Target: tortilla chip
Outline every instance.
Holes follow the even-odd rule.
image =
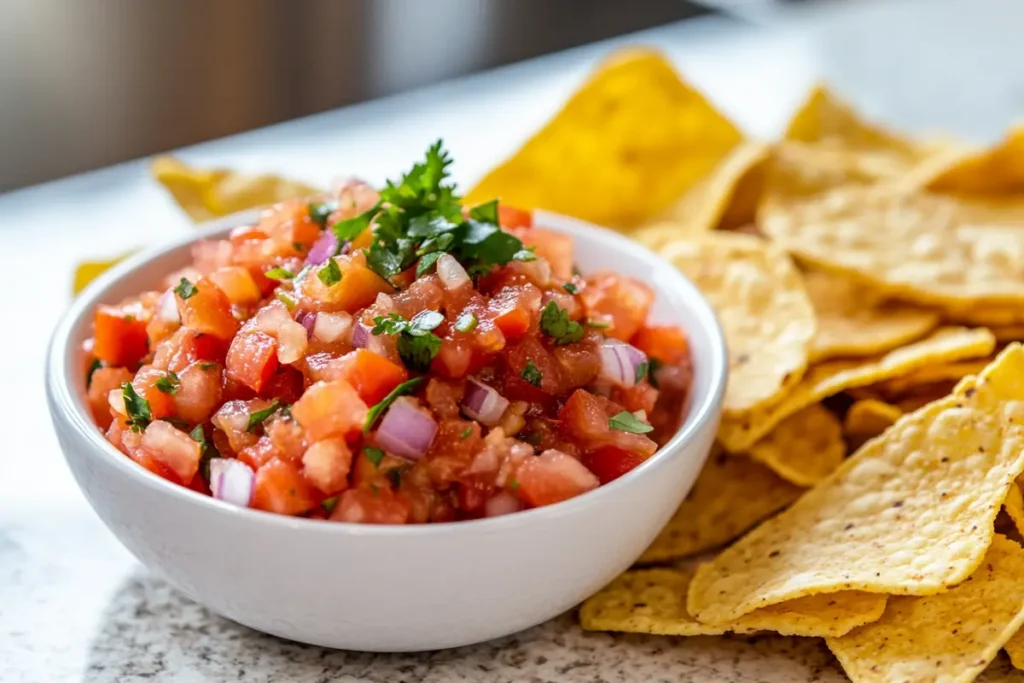
[[[1018,629],[1018,632],[1008,640],[1004,647],[1008,655],[1013,666],[1017,669],[1024,670],[1024,631]]]
[[[851,279],[821,271],[815,270],[804,274],[804,279],[817,319],[817,329],[811,348],[811,358],[815,361],[837,357],[857,357],[882,353],[921,338],[937,326],[939,318],[936,313],[904,304],[888,302],[879,294]]]
[[[846,449],[839,420],[828,410],[819,404],[813,404],[783,420],[765,437],[753,445],[748,452],[750,457],[764,464],[786,480],[800,486],[812,486],[836,469],[846,456]]]
[[[950,382],[954,383],[967,376],[977,374],[994,359],[983,358],[981,359],[935,364],[924,367],[910,374],[878,383],[875,388],[883,395],[893,398],[906,396],[917,388],[931,386],[944,382]]]
[[[930,364],[987,356],[995,349],[995,339],[986,328],[952,328],[941,328],[921,341],[897,349],[882,356],[858,361],[850,360],[828,361],[812,367],[801,381],[789,391],[781,401],[737,416],[723,415],[718,434],[719,442],[730,452],[744,452],[787,417],[808,406],[845,390],[872,385],[885,380],[910,374]]]
[[[1024,324],[1019,325],[1013,325],[991,326],[989,328],[999,343],[1006,343],[1014,341],[1024,341]]]
[[[731,623],[712,626],[697,621],[688,614],[685,606],[687,590],[692,577],[692,570],[668,569],[643,569],[624,573],[599,592],[584,602],[580,610],[580,625],[586,630],[628,632],[682,636],[717,635],[725,633],[751,633],[759,631],[774,631],[784,635],[803,636],[841,636],[853,629],[878,619],[885,610],[886,596],[853,591],[827,596],[811,596],[750,613]]]
[[[763,143],[750,141],[740,144],[713,169],[710,174],[693,185],[676,204],[669,208],[660,224],[667,223],[677,225],[680,235],[694,235],[719,228],[726,219],[732,226],[753,221],[764,176],[764,169],[770,154],[770,147]]]
[[[814,314],[801,277],[786,254],[763,239],[736,233],[713,232],[691,240],[673,242],[661,250],[661,255],[688,276],[707,297],[714,308],[724,332],[729,354],[729,380],[723,408],[727,414],[743,412],[772,401],[801,378],[807,365],[808,348],[815,331]]]
[[[98,277],[104,272],[134,253],[134,251],[113,258],[108,260],[84,261],[79,263],[76,267],[73,276],[72,292],[75,296],[82,291],[87,285]]]
[[[266,206],[290,199],[312,196],[322,191],[303,183],[285,179],[275,175],[247,175],[224,169],[202,169],[191,167],[172,157],[164,156],[155,158],[151,166],[151,173],[171,194],[184,211],[197,223],[252,208]]]
[[[639,563],[661,562],[682,558],[721,546],[794,501],[803,493],[802,489],[780,478],[766,467],[743,456],[730,456],[720,452],[713,452],[708,458],[691,491],[663,530],[639,559]]]
[[[903,412],[897,407],[879,400],[871,399],[864,399],[852,404],[844,417],[843,430],[847,436],[872,438],[882,433],[902,416]]]
[[[696,572],[688,597],[688,611],[701,621],[712,624],[727,623],[754,610],[808,595],[854,590],[903,595],[930,595],[945,591],[973,574],[993,539],[993,522],[1013,481],[1024,468],[1024,350],[1016,344],[1003,352],[979,377],[966,378],[957,387],[955,393],[903,418],[844,462],[840,468],[779,515],[765,522]]]
[[[1003,503],[1003,508],[1013,522],[1015,527],[1020,534],[1024,535],[1024,496],[1021,491],[1019,483],[1015,482],[1010,488],[1006,498]]]
[[[828,638],[826,642],[853,683],[903,683],[911,681],[940,681],[944,683],[970,683],[980,674],[1024,622],[1024,549],[1001,535],[995,535],[982,563],[965,582],[941,594],[922,597],[891,597],[881,619],[838,638]]]
[[[649,49],[622,49],[599,67],[550,122],[509,159],[486,175],[468,194],[464,203],[471,205],[497,198],[524,209],[547,209],[615,228],[632,228],[658,215],[713,169],[743,137],[737,128],[719,113],[695,89],[683,82],[664,55]]]
[[[785,139],[809,143],[839,142],[853,148],[865,150],[877,149],[899,152],[913,157],[917,152],[917,145],[907,139],[900,137],[862,119],[849,105],[821,84],[817,84],[790,122],[785,133]]]
[[[942,193],[965,195],[1012,195],[1024,192],[1024,124],[1019,124],[1010,129],[1004,139],[991,148],[968,155],[931,180],[927,189]]]
[[[1024,224],[976,224],[961,204],[952,199],[935,195],[897,193],[871,188],[850,188],[793,206],[790,210],[769,215],[761,226],[765,233],[801,260],[873,285],[889,296],[916,303],[958,309],[988,306],[1024,306]]]

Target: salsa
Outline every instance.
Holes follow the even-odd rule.
[[[276,513],[347,522],[395,524],[443,522],[501,515],[567,500],[618,478],[650,457],[678,428],[693,374],[687,339],[682,329],[646,324],[654,293],[645,284],[612,272],[580,273],[574,265],[572,238],[532,225],[532,214],[494,202],[464,208],[447,178],[450,159],[438,142],[407,174],[378,190],[355,180],[312,202],[290,201],[265,210],[256,224],[234,229],[226,239],[197,242],[190,266],[169,275],[159,288],[96,310],[85,363],[89,407],[107,439],[130,459],[167,480],[231,503]]]

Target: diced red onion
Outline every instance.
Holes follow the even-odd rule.
[[[352,336],[352,345],[357,348],[365,348],[371,336],[371,333],[369,328],[361,323],[356,323],[353,329]]]
[[[638,349],[626,343],[612,339],[607,339],[599,345],[601,365],[600,377],[614,384],[624,387],[633,387],[636,383],[636,375],[638,366],[647,360],[646,355]]]
[[[390,454],[413,461],[419,460],[428,450],[436,434],[438,427],[436,422],[426,413],[418,409],[413,401],[405,401],[400,399],[390,407],[381,422],[376,434],[378,445]]]
[[[330,258],[334,256],[338,250],[338,239],[333,230],[328,227],[314,243],[311,247],[305,260],[306,265],[320,265],[326,262]]]
[[[352,327],[352,316],[346,312],[334,313],[321,312],[316,316],[314,325],[312,329],[312,336],[321,341],[331,343],[343,338],[349,331]]]
[[[453,291],[471,283],[471,280],[466,271],[456,258],[448,254],[444,254],[436,261],[436,270],[439,278],[446,289]]]
[[[164,322],[180,322],[180,315],[173,290],[167,290],[161,297],[159,301],[156,313],[156,318]]]
[[[210,486],[212,495],[219,500],[241,507],[248,507],[252,498],[254,486],[254,472],[247,464],[232,458],[212,458],[210,462]]]
[[[470,377],[467,381],[464,397],[461,404],[463,412],[470,417],[488,426],[496,425],[509,405],[509,401],[503,397],[493,388]]]
[[[311,338],[313,335],[317,319],[317,313],[306,311],[297,312],[295,318],[307,331],[307,338]]]
[[[523,503],[514,495],[506,491],[503,491],[487,500],[484,506],[484,512],[486,517],[494,517],[514,513],[523,509]]]

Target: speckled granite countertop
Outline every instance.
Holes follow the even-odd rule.
[[[142,568],[97,520],[64,465],[46,413],[41,374],[46,337],[66,303],[73,263],[86,256],[120,253],[140,242],[138,217],[144,215],[146,234],[155,240],[188,229],[187,223],[147,177],[144,162],[137,162],[0,196],[0,254],[45,254],[48,277],[39,278],[39,259],[9,259],[0,273],[3,318],[32,324],[6,330],[0,362],[0,413],[7,418],[0,456],[0,680],[4,683],[291,681],[432,681],[718,681],[760,683],[846,680],[820,641],[773,637],[671,639],[581,633],[572,614],[500,641],[444,652],[391,656],[332,651],[286,642],[248,630],[206,611]],[[963,0],[899,2],[899,20],[877,21],[880,4],[870,3],[860,15],[797,22],[796,28],[749,27],[719,17],[665,27],[617,41],[650,43],[666,50],[683,72],[753,136],[776,135],[818,74],[825,74],[860,105],[878,116],[914,129],[943,125],[968,137],[990,139],[1024,110],[1024,89],[1012,80],[1020,75],[1005,65],[1024,63],[1024,50],[1014,31],[1024,20],[1024,5],[1007,0]],[[459,161],[456,180],[464,184],[514,148],[550,115],[577,81],[610,46],[606,42],[486,74],[184,150],[181,155],[191,163],[268,170],[318,183],[349,170],[377,183],[430,141],[442,135]],[[1002,654],[979,681],[1021,680]],[[868,54],[856,51],[868,21],[875,21]],[[26,281],[33,283],[33,296],[15,296]],[[884,75],[896,64],[901,74],[895,79]],[[950,82],[957,83],[957,97],[947,97]]]

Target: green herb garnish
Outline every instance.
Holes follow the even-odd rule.
[[[400,396],[413,393],[426,378],[424,377],[416,377],[405,382],[399,385],[383,399],[369,410],[364,426],[363,431],[368,432],[372,429],[377,420],[386,409]]]
[[[127,414],[129,418],[128,423],[133,431],[141,431],[153,420],[151,409],[148,401],[144,398],[138,395],[131,383],[126,382],[121,385],[123,398]]]
[[[279,288],[275,293],[275,298],[283,303],[290,312],[296,308],[298,301],[294,295]]]
[[[87,388],[90,386],[94,375],[97,370],[104,367],[103,362],[98,359],[99,358],[94,358],[89,367],[87,374],[86,380]]]
[[[540,323],[541,330],[547,335],[553,338],[557,345],[563,345],[578,342],[583,338],[584,332],[582,325],[569,319],[568,312],[552,300],[545,307],[542,312]]]
[[[189,434],[190,438],[199,443],[201,447],[201,457],[199,463],[199,472],[204,481],[210,483],[210,464],[212,459],[221,457],[220,453],[212,441],[207,441],[202,425],[197,425]]]
[[[606,321],[586,320],[586,326],[593,329],[607,329],[611,327],[611,323]]]
[[[470,436],[473,432],[473,427],[467,427],[459,436],[460,440],[464,440]]]
[[[518,481],[517,479],[513,479],[510,483],[509,485],[509,489],[513,491],[517,490],[520,486]]]
[[[568,283],[563,284],[563,289],[569,293],[575,295],[579,293],[579,288],[575,284],[571,282],[566,282]]]
[[[471,208],[469,212],[470,218],[482,222],[494,224],[499,224],[498,200],[496,199]]]
[[[528,359],[526,365],[520,373],[520,376],[527,382],[536,387],[540,387],[542,382],[543,376],[532,359]]]
[[[321,507],[327,516],[331,515],[338,504],[339,500],[339,496],[333,496],[326,499],[321,503]]]
[[[381,449],[376,447],[368,446],[364,448],[364,453],[366,457],[375,467],[379,467],[386,453]]]
[[[429,272],[431,268],[435,265],[437,260],[445,253],[441,251],[437,251],[425,254],[418,262],[416,270],[416,276],[419,277]]]
[[[637,365],[636,369],[635,378],[635,382],[638,383],[642,382],[647,376],[650,363],[647,361],[643,361]]]
[[[471,312],[463,312],[458,318],[455,323],[455,329],[460,332],[467,333],[475,329],[478,323],[478,320],[475,314]]]
[[[279,409],[280,405],[279,400],[275,399],[265,408],[257,411],[250,414],[247,422],[246,431],[252,433],[268,418]]]
[[[160,378],[155,382],[155,387],[164,394],[173,394],[177,392],[180,387],[180,381],[177,375],[169,370],[167,375]]]
[[[342,220],[334,224],[332,228],[338,241],[338,252],[342,248],[345,243],[355,239],[366,229],[380,208],[378,204],[352,218]]]
[[[292,244],[293,248],[297,251],[301,253],[305,250],[305,249],[304,245],[300,242],[296,241],[293,241]]]
[[[653,427],[639,420],[631,413],[627,411],[623,411],[609,419],[609,428],[635,434],[645,434],[653,431]]]
[[[269,279],[279,281],[293,279],[296,275],[288,269],[281,267],[275,267],[265,272],[264,275]]]
[[[318,224],[322,227],[325,226],[329,217],[337,208],[336,204],[332,202],[324,202],[320,203],[312,203],[308,204],[308,210],[311,221]]]
[[[647,376],[650,383],[655,389],[660,388],[656,376],[657,371],[665,364],[662,361],[656,358],[649,358],[648,365]]]
[[[197,292],[196,286],[187,279],[182,277],[178,285],[173,290],[182,300],[186,300],[195,295]]]
[[[323,284],[329,287],[334,285],[341,281],[342,277],[342,273],[338,264],[333,258],[329,258],[324,266],[318,271],[317,276]]]
[[[427,371],[431,362],[440,349],[441,339],[431,331],[444,322],[444,316],[437,311],[425,310],[415,315],[411,320],[407,321],[398,314],[392,313],[387,316],[378,316],[374,318],[374,326],[371,331],[375,335],[386,334],[390,336],[397,336],[397,348],[400,356],[405,364],[412,369],[423,372]]]
[[[200,370],[205,371],[203,372],[212,370],[219,369],[219,364],[215,362],[201,362],[199,365]]]

